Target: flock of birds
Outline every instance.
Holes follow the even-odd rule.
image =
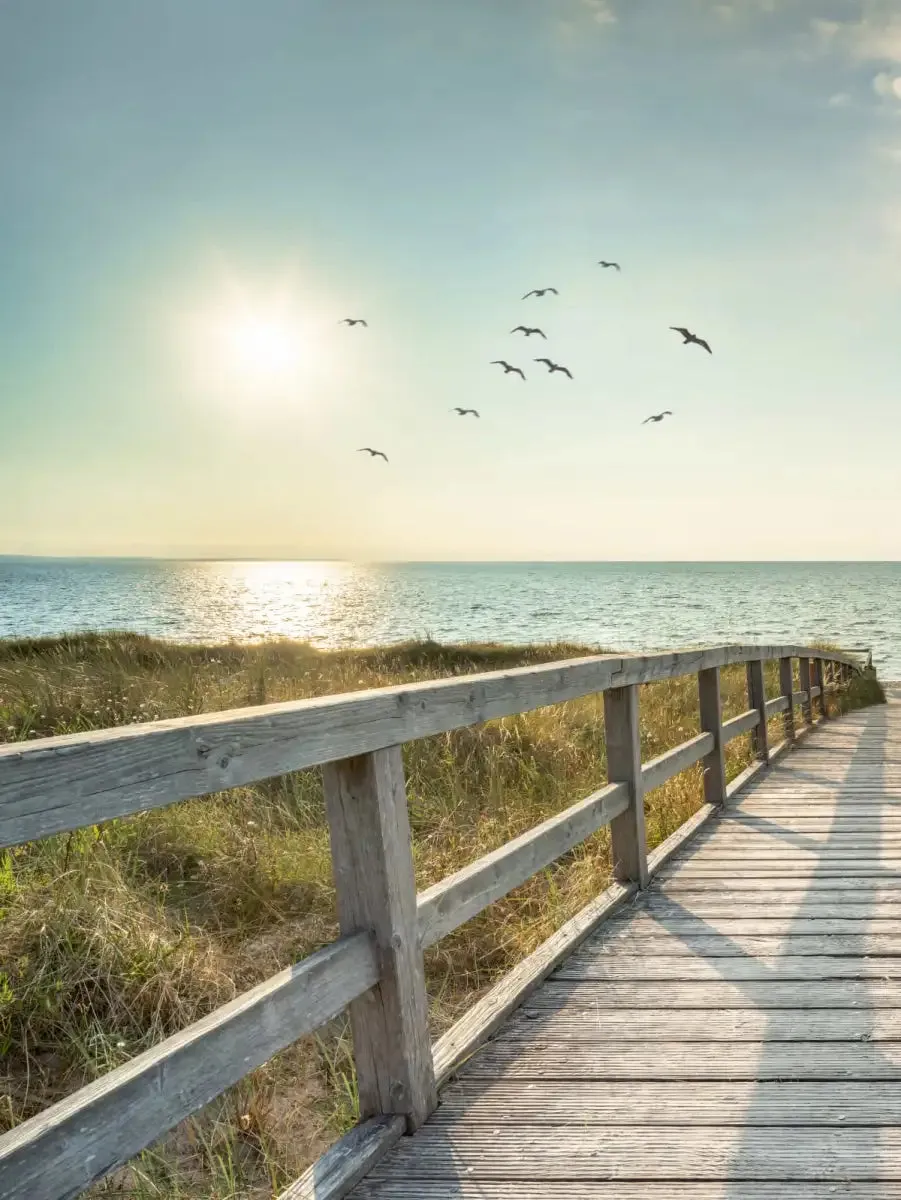
[[[682,335],[682,345],[696,345],[713,354],[708,342],[685,327],[671,326],[671,330]],[[549,374],[560,373],[574,379],[569,368],[546,357],[535,357],[533,362],[545,365]],[[502,366],[504,375],[517,375],[525,382],[526,376],[521,367],[512,364],[505,359],[491,360],[490,365]],[[547,341],[547,336],[541,328],[519,324],[509,331],[512,335],[520,333],[527,339],[536,335]],[[534,297],[539,299],[551,294],[558,297],[559,293],[555,287],[533,288],[522,296],[522,301]],[[381,458],[388,464],[388,458],[384,451],[368,446],[358,448],[358,453],[367,453],[374,458]],[[457,406],[449,410],[460,417],[472,416],[479,419],[480,415],[476,409]],[[665,417],[674,415],[671,410],[664,410],[647,417],[641,424],[662,422]],[[338,323],[351,327],[359,325],[368,328],[366,319],[347,317]],[[621,272],[621,265],[616,261],[599,260],[598,265],[602,268]]]

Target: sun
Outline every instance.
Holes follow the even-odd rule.
[[[302,359],[302,337],[300,328],[282,315],[247,312],[230,315],[223,323],[220,336],[226,355],[236,375],[250,383],[269,383],[287,381],[296,375]]]

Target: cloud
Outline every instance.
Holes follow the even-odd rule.
[[[829,107],[836,108],[844,108],[850,106],[851,102],[851,95],[845,92],[839,92],[830,96],[827,103]]]
[[[608,25],[616,23],[617,17],[610,0],[581,0],[583,8],[587,10],[594,22],[600,25]]]
[[[901,99],[901,76],[896,76],[886,72],[880,72],[873,78],[873,87],[875,92],[880,96],[884,98]]]
[[[822,48],[845,52],[855,60],[863,62],[878,62],[901,63],[901,17],[896,0],[864,0],[859,18],[846,21],[815,19],[811,22],[812,32]]]

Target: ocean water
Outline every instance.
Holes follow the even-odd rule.
[[[901,679],[901,563],[604,563],[354,564],[335,562],[276,562],[22,559],[0,558],[0,637],[51,635],[78,630],[131,630],[174,640],[213,642],[282,636],[305,640],[322,647],[380,644],[427,636],[440,641],[487,640],[511,643],[566,640],[615,650],[647,650],[723,641],[787,641],[828,640],[849,647],[870,646],[883,678]]]

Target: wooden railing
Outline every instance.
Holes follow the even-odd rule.
[[[603,656],[0,746],[0,847],[6,847],[321,764],[341,938],[0,1137],[0,1195],[6,1200],[63,1200],[122,1164],[283,1048],[350,1008],[362,1125],[284,1194],[292,1199],[341,1195],[403,1130],[415,1131],[437,1105],[436,1087],[604,915],[648,882],[649,875],[742,781],[727,788],[723,747],[733,738],[751,732],[757,763],[746,779],[795,738],[795,708],[809,724],[815,699],[826,718],[826,690],[844,685],[859,666],[853,655],[792,646],[728,646],[644,656]],[[401,748],[404,742],[596,693],[604,695],[608,783],[593,794],[420,894],[416,895]],[[423,951],[604,826],[609,824],[614,884],[491,992],[432,1048],[429,1037]],[[638,684],[697,673],[701,733],[643,765],[640,756]],[[649,857],[644,833],[644,794],[699,761],[704,767],[705,808]],[[720,668],[746,663],[749,709],[724,723],[720,697]],[[780,662],[780,695],[766,700],[763,664],[772,659]],[[771,752],[766,721],[784,713],[785,740]],[[794,658],[799,660],[800,691],[793,688]]]

